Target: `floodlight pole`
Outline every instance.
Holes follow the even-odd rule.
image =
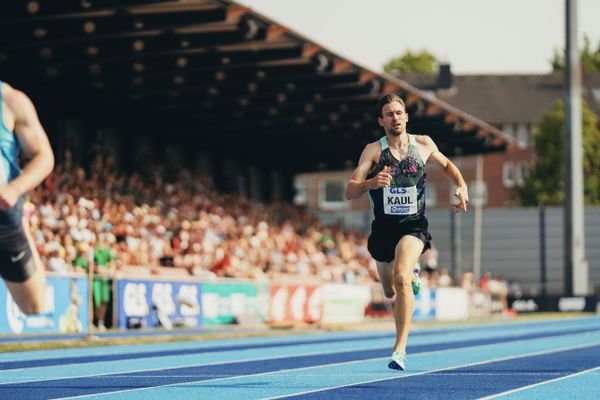
[[[476,177],[475,190],[473,198],[473,203],[475,211],[474,218],[474,230],[473,253],[473,273],[475,282],[478,282],[481,276],[481,261],[482,239],[482,211],[484,199],[483,174],[484,163],[483,162],[483,155],[479,154],[476,157]]]
[[[456,280],[460,280],[462,276],[462,256],[461,225],[461,217],[460,213],[455,212],[451,206],[450,211],[450,220],[451,226],[450,230],[451,238],[451,265],[452,273]],[[453,191],[451,193],[451,202],[454,197]]]
[[[567,296],[588,294],[588,266],[585,255],[583,183],[583,165],[581,95],[581,74],[579,53],[577,43],[578,38],[577,15],[577,0],[566,0],[566,40],[565,63],[565,137],[565,214],[564,222],[565,246],[564,292]]]

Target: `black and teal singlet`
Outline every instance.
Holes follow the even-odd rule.
[[[401,223],[417,220],[425,215],[425,190],[426,180],[425,165],[418,151],[414,135],[409,135],[409,146],[407,154],[401,161],[392,154],[385,136],[380,139],[382,149],[378,164],[375,169],[368,174],[367,179],[370,179],[378,174],[385,166],[389,166],[392,179],[390,187],[372,190],[368,193],[375,219],[375,221]]]
[[[21,195],[15,206],[9,209],[0,211],[0,276],[7,281],[19,283],[26,281],[36,272],[37,266],[34,261],[31,247],[22,224],[22,206],[25,199]],[[8,129],[4,122],[2,95],[4,84],[0,80],[0,186],[6,185],[20,175],[21,171],[18,162],[18,158],[20,146],[16,133]]]
[[[11,131],[5,126],[3,117],[2,100],[3,81],[0,81],[0,186],[5,185],[13,180],[20,175],[21,171],[18,162],[18,158],[20,150],[20,145],[15,133]],[[21,226],[23,197],[21,196],[15,206],[11,209],[0,211],[0,228],[6,227]]]

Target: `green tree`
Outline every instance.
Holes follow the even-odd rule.
[[[515,191],[523,206],[552,205],[562,205],[564,200],[564,177],[565,171],[564,160],[565,114],[563,101],[557,101],[552,110],[546,113],[534,128],[533,136],[537,155],[535,163],[530,169],[522,184],[516,187]],[[584,200],[587,205],[600,205],[600,132],[598,128],[596,115],[590,110],[585,101],[582,101],[582,119],[583,123],[582,136],[583,148]]]
[[[584,45],[580,52],[581,56],[581,61],[584,71],[589,72],[596,72],[600,71],[600,41],[596,50],[592,50],[589,37],[585,34],[584,39]],[[556,48],[551,63],[553,72],[557,72],[564,71],[565,64],[564,55],[564,51],[560,51]]]
[[[437,73],[438,67],[438,61],[436,56],[424,50],[413,53],[410,49],[404,53],[404,54],[389,61],[384,65],[384,71],[391,74],[396,73],[423,73],[432,74]]]

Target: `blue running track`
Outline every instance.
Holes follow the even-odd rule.
[[[0,355],[0,399],[149,399],[171,400],[180,399],[345,399],[474,399],[481,398],[534,399],[547,398],[600,399],[600,316],[547,321],[472,325],[454,328],[413,330],[409,339],[407,372],[387,369],[387,360],[394,337],[391,331],[346,332],[199,341],[4,353]]]

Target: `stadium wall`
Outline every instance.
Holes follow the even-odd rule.
[[[125,277],[113,281],[116,328],[121,330],[151,328],[169,329],[178,328],[202,328],[235,324],[248,325],[317,324],[363,323],[368,318],[393,316],[393,301],[384,297],[380,284],[371,285],[305,282],[257,282],[229,279],[207,282],[191,279],[172,279]],[[7,311],[0,314],[0,335],[54,333],[83,333],[89,330],[89,296],[87,276],[80,274],[61,275],[51,274],[48,278],[47,305],[44,314],[32,316],[22,314],[11,298],[4,284],[0,284],[0,309]],[[462,288],[425,289],[415,297],[413,320],[462,320],[489,315],[494,311],[494,300],[487,294],[477,291],[472,293]],[[547,299],[510,299],[510,305],[517,304],[520,312],[549,311],[594,311],[596,296],[565,298],[555,296]]]
[[[208,282],[192,278],[187,279],[179,278],[175,279],[141,276],[129,276],[116,279],[112,282],[115,328],[120,329],[163,328],[201,328],[234,324],[243,325],[261,325],[267,323],[273,326],[295,324],[318,324],[361,323],[368,317],[391,316],[391,300],[384,298],[380,285],[324,283],[309,280],[305,281],[256,282],[247,280],[222,279]],[[8,311],[0,314],[0,334],[79,333],[87,332],[90,327],[88,277],[83,274],[71,274],[67,275],[48,273],[47,309],[43,315],[27,316],[20,312],[3,283],[0,283],[0,309]],[[436,291],[427,289],[416,297],[414,319],[432,319],[436,317]]]
[[[499,208],[497,209],[484,209],[482,214],[481,261],[481,273],[488,271],[495,276],[504,275],[506,279],[516,279],[526,291],[533,295],[541,293],[540,216],[540,208]],[[563,207],[546,207],[545,214],[547,293],[561,295],[564,288],[564,244]],[[586,255],[589,267],[590,293],[600,294],[600,215],[600,207],[586,207],[584,220]],[[452,270],[452,252],[451,209],[432,209],[427,211],[430,231],[439,253],[439,267],[448,267]],[[474,213],[472,208],[468,213],[460,213],[460,265],[458,269],[462,273],[473,271]],[[319,218],[327,224],[338,223],[344,226],[369,230],[372,217],[370,212],[358,211],[348,211],[328,212],[320,211]]]
[[[72,273],[59,275],[49,274],[47,282],[45,309],[43,314],[28,316],[22,313],[14,302],[3,281],[0,281],[0,334],[30,334],[60,332],[67,333],[75,333],[84,332],[89,329],[89,296],[87,275]]]
[[[540,210],[536,208],[504,208],[484,210],[482,218],[481,256],[482,273],[489,271],[495,276],[503,275],[508,279],[517,279],[528,292],[535,295],[541,292],[540,219]],[[549,207],[545,209],[545,220],[547,293],[558,295],[563,294],[564,284],[564,241],[563,208]],[[600,290],[600,218],[600,207],[589,207],[584,211],[586,256],[589,266],[590,292],[598,294]],[[439,266],[451,266],[451,215],[449,211],[431,210],[428,214],[431,232],[439,252]],[[461,214],[461,244],[462,272],[472,271],[473,255],[474,212]]]

